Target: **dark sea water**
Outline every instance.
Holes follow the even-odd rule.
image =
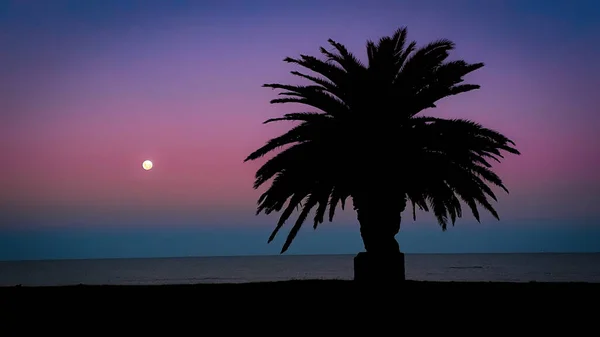
[[[10,286],[20,284],[26,286],[52,285],[95,284],[119,284],[131,285],[267,281],[298,279],[353,279],[353,255],[302,255],[296,256],[197,257],[176,258],[65,260],[31,261],[8,261],[0,262],[0,286]],[[417,280],[452,281],[507,281],[511,282],[548,281],[554,282],[561,281],[600,282],[600,254],[590,254],[406,254],[406,274],[408,279]]]

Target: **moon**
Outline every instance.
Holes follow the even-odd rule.
[[[145,160],[142,164],[143,169],[147,171],[152,169],[153,165],[152,161],[148,160]]]

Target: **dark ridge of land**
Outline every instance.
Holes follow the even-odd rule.
[[[307,280],[271,281],[257,282],[238,282],[213,283],[177,284],[127,285],[88,285],[84,284],[74,285],[46,286],[24,286],[20,285],[10,286],[1,286],[0,291],[19,291],[28,289],[34,291],[60,291],[105,290],[162,290],[202,290],[213,291],[242,289],[247,290],[262,290],[266,291],[279,290],[294,290],[310,288],[315,290],[319,288],[331,290],[352,289],[360,289],[373,286],[366,284],[361,284],[351,280],[334,280],[309,279]],[[391,284],[380,284],[380,286],[387,288],[391,286],[400,289],[441,289],[445,290],[454,289],[470,290],[491,289],[532,290],[550,290],[573,289],[583,287],[590,289],[600,289],[600,283],[586,282],[509,282],[487,281],[422,281],[408,280],[401,283]]]
[[[88,285],[37,287],[0,287],[0,301],[4,322],[19,324],[19,329],[34,328],[45,319],[58,325],[54,328],[45,325],[45,331],[55,330],[62,332],[67,327],[75,329],[74,322],[87,322],[85,330],[101,328],[119,331],[121,325],[131,327],[137,334],[141,328],[162,335],[188,334],[187,330],[176,333],[170,329],[186,326],[202,335],[209,327],[220,330],[225,334],[259,332],[277,332],[286,336],[290,330],[309,329],[307,333],[334,334],[359,334],[355,330],[367,326],[367,335],[380,336],[388,333],[376,329],[397,329],[399,323],[404,322],[409,330],[418,332],[469,333],[486,336],[503,330],[509,335],[528,327],[533,331],[556,334],[560,326],[568,330],[559,330],[571,337],[586,334],[585,329],[596,326],[595,311],[600,299],[600,283],[571,282],[567,283],[543,282],[516,283],[502,282],[444,282],[410,281],[394,285],[366,285],[344,280],[294,280],[275,282],[191,284],[187,285]],[[169,326],[162,333],[155,326]],[[28,323],[17,323],[26,318]]]
[[[556,295],[566,292],[578,291],[583,290],[594,293],[600,291],[600,283],[574,282],[476,282],[451,281],[447,282],[437,281],[417,281],[409,280],[403,283],[391,284],[359,284],[351,280],[290,280],[284,281],[233,283],[207,283],[185,284],[145,285],[85,285],[47,286],[16,286],[0,287],[0,295],[15,294],[101,294],[109,296],[113,294],[161,294],[170,293],[175,294],[183,291],[193,294],[204,293],[212,295],[217,294],[244,294],[262,296],[276,295],[285,293],[294,294],[302,294],[306,291],[317,293],[324,291],[329,295],[342,294],[349,295],[353,293],[358,295],[366,291],[372,293],[393,291],[404,296],[413,295],[423,292],[439,292],[449,295],[467,295],[482,292],[498,292],[509,291],[514,295],[537,294],[551,292]]]

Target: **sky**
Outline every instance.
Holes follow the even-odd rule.
[[[281,60],[301,54],[317,54],[329,37],[344,44],[360,58],[365,59],[365,42],[391,33],[398,27],[407,26],[410,38],[421,44],[445,37],[457,43],[453,57],[487,64],[466,80],[480,85],[482,89],[443,100],[434,113],[441,117],[471,118],[514,139],[522,156],[510,156],[495,168],[510,189],[496,204],[501,220],[484,217],[480,225],[468,214],[443,233],[431,214],[420,214],[416,222],[406,216],[397,239],[405,253],[600,251],[600,134],[600,94],[600,5],[595,1],[508,0],[360,1],[308,1],[58,0],[2,0],[0,6],[0,260],[78,258],[278,254],[289,226],[270,245],[266,242],[279,214],[255,216],[256,200],[261,191],[252,190],[254,172],[262,162],[243,163],[243,159],[262,143],[288,129],[290,124],[261,125],[264,120],[299,108],[268,104],[276,93],[260,86],[265,83],[297,81],[288,72],[297,69]],[[316,230],[306,225],[287,254],[356,253],[363,250],[354,213],[349,208]],[[154,168],[145,172],[140,164],[147,159],[153,160]]]

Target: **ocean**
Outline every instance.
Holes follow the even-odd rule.
[[[179,284],[233,282],[275,281],[297,279],[353,279],[353,255],[286,255],[278,256],[206,257],[117,259],[19,261],[0,261],[0,286],[48,286],[86,284],[93,285],[132,285]],[[600,282],[600,254],[560,254],[540,253],[536,254],[406,254],[406,278],[412,280],[451,281],[565,282]]]

